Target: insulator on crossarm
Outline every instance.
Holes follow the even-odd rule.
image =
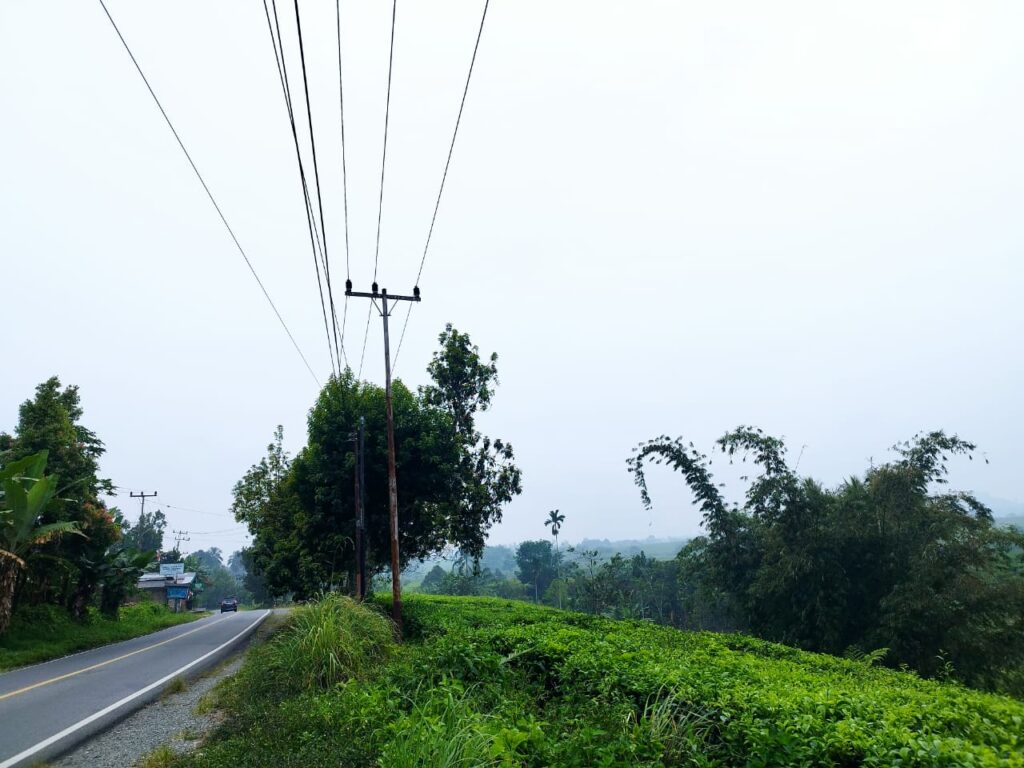
[[[352,290],[352,284],[353,286],[351,279],[346,279],[346,292],[351,292]]]
[[[377,295],[378,291],[378,283],[373,281],[372,286],[372,293]]]
[[[415,286],[414,285],[414,289],[413,294],[416,299],[420,299],[420,290],[418,286],[419,285]]]

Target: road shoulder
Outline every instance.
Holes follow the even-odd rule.
[[[63,757],[49,764],[54,768],[123,768],[134,765],[143,757],[158,747],[166,745],[176,752],[187,752],[221,721],[222,715],[215,710],[197,714],[197,706],[202,698],[220,682],[234,674],[244,661],[244,654],[239,654],[209,673],[191,682],[183,691],[165,695],[157,701],[135,712],[110,729],[85,742]]]
[[[211,669],[246,645],[255,630],[270,613],[261,611],[254,621],[247,622],[241,630],[218,646],[161,677],[96,711],[0,762],[0,768],[12,768],[36,764],[42,760],[51,759],[67,752],[95,735],[103,732],[135,711],[156,700],[166,691],[180,684],[178,679],[189,680]]]
[[[251,647],[264,641],[279,626],[281,617],[271,615],[244,641],[244,645],[229,658],[191,682],[181,692],[167,693],[156,701],[138,710],[107,730],[86,741],[59,759],[50,763],[51,768],[123,768],[134,765],[158,748],[165,747],[176,753],[190,752],[201,744],[203,740],[223,719],[224,713],[213,707],[199,705],[218,685],[232,676],[244,663],[246,653]]]

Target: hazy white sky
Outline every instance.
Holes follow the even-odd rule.
[[[514,443],[526,486],[491,538],[499,543],[546,535],[541,519],[554,506],[567,515],[564,538],[690,535],[699,523],[678,476],[652,472],[653,512],[643,511],[623,462],[638,441],[667,432],[707,445],[727,429],[748,422],[787,437],[802,470],[832,484],[886,456],[886,447],[923,429],[944,428],[976,441],[991,461],[956,464],[953,484],[998,497],[1022,500],[1019,434],[1024,421],[1024,265],[1024,6],[1017,2],[595,2],[492,0],[447,187],[397,374],[415,387],[446,321],[469,332],[485,352],[499,351],[502,386],[483,429]],[[81,386],[87,424],[108,444],[102,471],[125,489],[158,490],[173,527],[194,531],[189,547],[235,549],[246,540],[228,513],[231,486],[261,454],[278,422],[292,451],[305,442],[305,416],[318,390],[262,297],[96,2],[7,0],[0,5],[0,283],[4,286],[0,430],[13,427],[19,403],[48,375]],[[291,139],[260,2],[109,2],[109,7],[289,325],[322,380],[329,367]],[[391,119],[380,253],[380,283],[394,292],[412,290],[482,7],[481,0],[398,3]],[[391,4],[342,2],[352,280],[365,290],[372,276]],[[334,4],[305,0],[302,10],[332,264],[338,285],[345,279]],[[380,382],[384,373],[378,320],[371,325],[364,376]],[[346,339],[350,358],[358,358],[367,308],[353,304]],[[133,519],[137,503],[116,499]]]

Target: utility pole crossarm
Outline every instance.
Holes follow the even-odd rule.
[[[414,287],[414,292],[412,296],[402,295],[393,295],[388,293],[386,289],[378,291],[378,285],[374,282],[371,292],[367,292],[353,291],[351,287],[351,281],[349,280],[346,285],[345,295],[351,297],[356,297],[396,301],[412,301],[417,302],[421,301],[420,291],[418,286]]]
[[[143,514],[144,516],[144,507],[146,498],[156,497],[159,492],[147,493],[143,491],[136,493],[130,491],[129,496],[132,498],[138,498],[141,500],[140,521]]]

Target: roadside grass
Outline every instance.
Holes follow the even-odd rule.
[[[91,608],[84,623],[74,622],[64,609],[56,606],[34,606],[17,611],[8,632],[0,636],[0,671],[49,660],[87,649],[137,637],[168,627],[195,620],[206,614],[172,613],[162,606],[150,603],[121,607],[118,620],[112,620],[102,616],[98,611]]]
[[[174,678],[167,686],[162,693],[161,698],[165,698],[185,691],[188,686],[187,682],[180,676]]]
[[[163,745],[156,748],[147,754],[136,764],[136,768],[169,768],[174,765],[178,756],[170,747]]]
[[[791,766],[881,767],[886,766],[1024,766],[1024,703],[849,660],[803,652],[742,636],[683,632],[642,622],[618,621],[492,599],[409,596],[405,603],[406,643],[395,645],[385,613],[387,601],[362,606],[331,595],[320,602],[294,611],[278,634],[250,653],[241,671],[226,684],[221,700],[228,718],[198,750],[171,763],[176,768],[326,768],[499,767],[702,766],[780,768]]]
[[[192,710],[195,715],[204,715],[216,710],[224,709],[227,705],[226,698],[233,683],[233,677],[228,677],[220,681],[199,699]],[[288,622],[292,610],[277,610],[271,613],[258,627],[249,645],[249,653],[266,642]],[[216,673],[225,666],[234,662],[229,658],[213,669],[209,670],[204,676]]]

